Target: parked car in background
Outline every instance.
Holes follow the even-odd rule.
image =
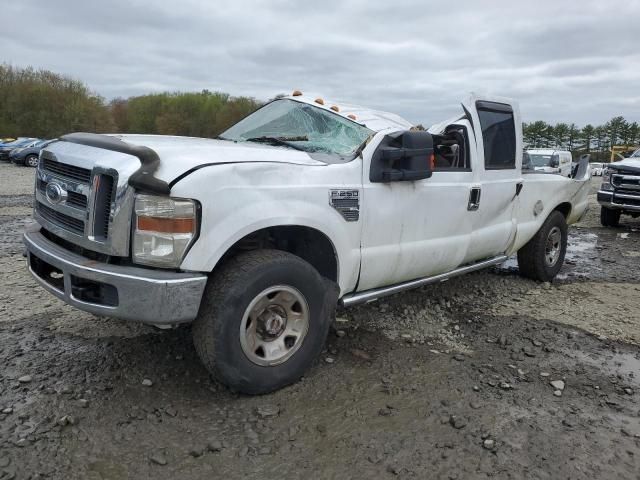
[[[11,137],[1,137],[0,140],[0,145],[5,144],[3,143],[8,143],[16,140],[15,138]]]
[[[15,149],[21,147],[29,147],[40,141],[40,139],[34,138],[20,138],[15,141],[0,145],[0,160],[9,161],[9,154]]]
[[[565,150],[547,149],[529,149],[527,152],[531,161],[531,163],[536,171],[547,173],[559,173],[563,176],[569,177],[571,174],[572,168],[572,156],[571,152]]]
[[[592,176],[602,176],[603,172],[603,163],[594,162],[590,164]]]
[[[40,149],[41,150],[55,140],[41,140],[31,146],[14,148],[9,155],[9,160],[18,165],[22,165],[37,168]]]

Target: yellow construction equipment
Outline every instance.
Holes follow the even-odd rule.
[[[610,162],[614,162],[617,161],[622,160],[626,158],[625,154],[629,154],[635,151],[640,148],[639,146],[625,145],[616,145],[611,147],[611,153]]]

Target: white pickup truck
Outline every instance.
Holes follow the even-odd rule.
[[[568,227],[586,212],[590,173],[585,159],[574,178],[523,172],[521,121],[517,104],[505,98],[469,97],[458,116],[422,132],[397,115],[302,95],[299,91],[267,104],[214,139],[140,135],[69,134],[43,149],[36,172],[34,223],[24,235],[30,272],[45,289],[74,307],[96,314],[166,326],[193,321],[194,344],[210,373],[237,391],[254,394],[272,391],[299,379],[322,350],[337,303],[346,307],[493,265],[517,252],[521,274],[542,281],[552,280],[564,262]]]
[[[606,227],[617,227],[622,214],[629,215],[635,218],[640,217],[640,148],[628,158],[605,165],[602,174],[603,180],[596,197],[601,207],[601,224]]]

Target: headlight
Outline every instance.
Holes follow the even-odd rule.
[[[133,259],[135,263],[168,268],[178,268],[189,246],[196,236],[198,229],[198,220],[197,203],[193,200],[164,197],[149,195],[137,195],[135,201],[135,223],[133,235]]]
[[[611,172],[609,168],[604,168],[602,172],[602,181],[601,190],[609,190],[607,191],[613,190],[613,187],[610,182],[611,178]]]

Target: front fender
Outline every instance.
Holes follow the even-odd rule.
[[[318,167],[264,163],[266,164],[238,164],[218,165],[199,170],[174,185],[171,192],[173,196],[197,199],[202,204],[202,217],[199,237],[186,256],[180,269],[192,271],[211,272],[223,256],[236,242],[255,231],[274,226],[299,226],[312,228],[326,235],[333,245],[338,264],[338,284],[342,293],[352,291],[356,286],[360,259],[360,222],[348,222],[329,205],[329,190],[341,183],[340,187],[361,188],[347,181],[359,179],[359,169],[357,165],[346,164]],[[329,172],[330,168],[341,169],[341,175]]]

